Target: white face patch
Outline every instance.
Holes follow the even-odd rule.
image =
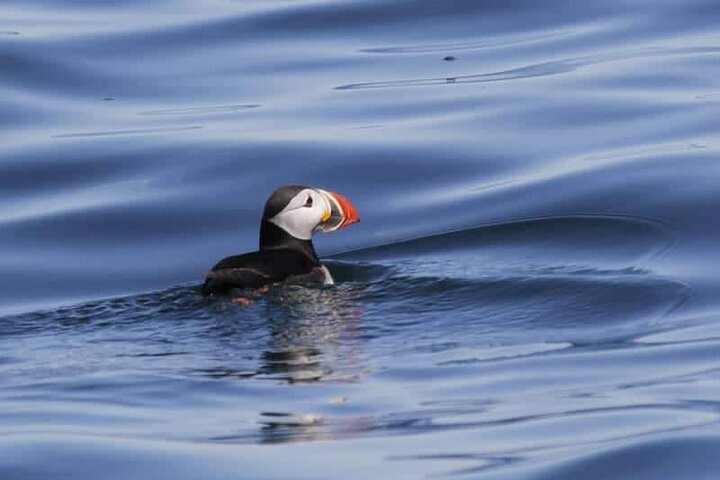
[[[294,237],[303,240],[309,240],[317,227],[323,220],[323,215],[330,211],[330,206],[322,194],[312,189],[304,189],[293,197],[282,211],[268,220],[278,226]]]

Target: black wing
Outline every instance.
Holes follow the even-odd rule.
[[[290,277],[306,275],[312,271],[319,263],[300,252],[292,250],[279,249],[254,252],[225,258],[216,264],[206,275],[206,280],[202,290],[204,295],[227,293],[230,289],[255,289],[274,283],[283,281]]]

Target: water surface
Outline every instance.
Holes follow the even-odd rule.
[[[720,7],[711,1],[512,2],[363,0],[254,1],[204,0],[104,1],[10,0],[0,6],[0,265],[4,278],[0,292],[0,476],[9,479],[76,478],[331,478],[644,479],[714,478],[719,469],[720,305],[718,298],[720,138]],[[193,288],[216,259],[256,248],[259,216],[266,195],[279,184],[301,182],[335,190],[354,200],[363,223],[315,241],[338,282],[333,288],[279,287],[247,307],[201,298]]]

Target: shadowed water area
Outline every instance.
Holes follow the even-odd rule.
[[[720,257],[720,5],[710,0],[572,2],[568,1],[232,0],[5,0],[0,6],[0,462],[2,479],[469,478],[498,479],[715,479],[720,468],[720,279],[717,264]],[[200,296],[195,288],[219,257],[256,249],[261,208],[270,191],[285,183],[304,183],[341,192],[354,202],[363,222],[333,235],[318,235],[314,243],[337,281],[333,287],[276,287],[247,307]]]

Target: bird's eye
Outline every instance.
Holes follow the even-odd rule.
[[[311,196],[309,195],[308,195],[307,199],[304,205],[304,207],[306,207],[311,208],[313,205],[313,200]]]

